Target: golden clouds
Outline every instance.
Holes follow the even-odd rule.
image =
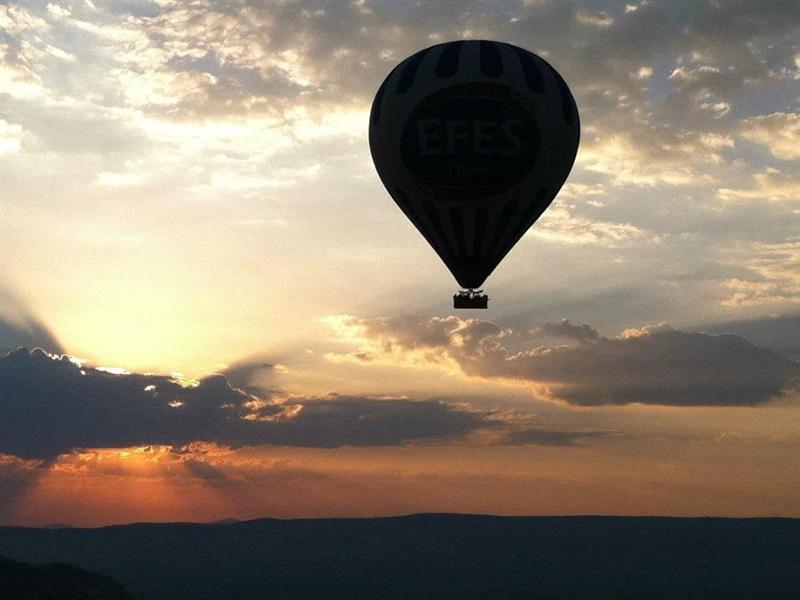
[[[741,246],[729,252],[729,260],[749,271],[749,277],[744,276],[727,279],[724,284],[731,294],[722,301],[723,306],[735,308],[764,305],[776,307],[797,305],[800,301],[800,242],[793,241],[779,244],[757,244]]]
[[[629,223],[619,223],[595,221],[588,218],[574,215],[568,208],[561,206],[555,206],[548,209],[526,236],[552,242],[574,245],[600,245],[608,247],[617,247],[637,243],[651,243],[658,242],[659,238],[651,232],[646,231]]]
[[[421,320],[411,316],[406,317],[363,319],[348,315],[332,315],[321,320],[332,329],[337,340],[356,347],[358,351],[345,353],[331,352],[326,354],[324,358],[332,362],[376,363],[394,365],[421,366],[436,366],[452,373],[460,373],[461,369],[456,361],[447,353],[446,348],[451,342],[458,347],[464,347],[464,340],[460,333],[469,323],[454,316],[442,318],[435,317],[428,320]]]
[[[717,197],[724,201],[768,201],[773,202],[784,201],[797,202],[800,198],[800,175],[792,173],[786,173],[774,168],[768,167],[763,171],[753,174],[752,179],[754,186],[745,188],[718,188]]]
[[[658,145],[650,140],[642,144],[637,143],[630,135],[619,133],[599,136],[595,138],[582,141],[577,160],[578,165],[588,170],[606,175],[614,185],[655,186],[661,184],[682,186],[696,183],[696,177],[691,164],[681,158],[679,153],[672,153],[668,147]],[[646,136],[639,134],[640,140]]]
[[[741,121],[741,135],[746,139],[767,146],[774,157],[783,160],[795,160],[800,159],[800,113],[785,113],[777,112],[772,114],[746,118]]]

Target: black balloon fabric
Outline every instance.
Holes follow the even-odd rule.
[[[527,50],[505,43],[489,41],[455,41],[426,48],[402,61],[387,77],[376,94],[371,113],[369,139],[374,163],[383,183],[403,212],[431,245],[463,288],[478,289],[510,250],[552,202],[571,170],[579,143],[579,120],[576,104],[563,78],[545,61]]]

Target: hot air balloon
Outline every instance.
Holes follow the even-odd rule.
[[[454,296],[454,308],[486,308],[488,299],[479,288],[509,251],[551,203],[571,171],[579,143],[579,117],[574,99],[564,80],[548,62],[521,47],[494,41],[477,40],[443,43],[424,49],[405,59],[390,72],[376,93],[370,116],[369,141],[373,160],[380,178],[395,202],[438,254],[463,289]]]

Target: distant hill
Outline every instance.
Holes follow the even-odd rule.
[[[437,514],[375,519],[261,520],[224,524],[137,524],[90,529],[0,528],[0,554],[28,562],[65,562],[112,577],[141,599],[372,598],[656,598],[797,599],[800,588],[800,519],[716,519],[597,517],[500,517]]]
[[[221,525],[232,524],[241,522],[240,520],[231,518],[224,518],[226,519],[222,519],[211,522],[210,524],[215,525]]]
[[[119,584],[109,577],[84,571],[71,565],[61,564],[32,565],[0,557],[0,598],[7,600],[85,600],[93,599],[102,600],[129,600],[130,598]]]

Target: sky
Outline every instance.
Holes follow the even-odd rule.
[[[211,521],[222,518],[365,516],[428,512],[762,516],[800,516],[800,4],[785,0],[473,1],[26,0],[0,3],[0,523],[97,525],[138,521]],[[453,277],[384,190],[372,164],[367,138],[369,108],[377,88],[396,63],[425,46],[456,39],[495,39],[523,46],[548,60],[570,85],[581,116],[581,142],[575,166],[557,199],[484,284],[491,300],[487,311],[453,311]]]

